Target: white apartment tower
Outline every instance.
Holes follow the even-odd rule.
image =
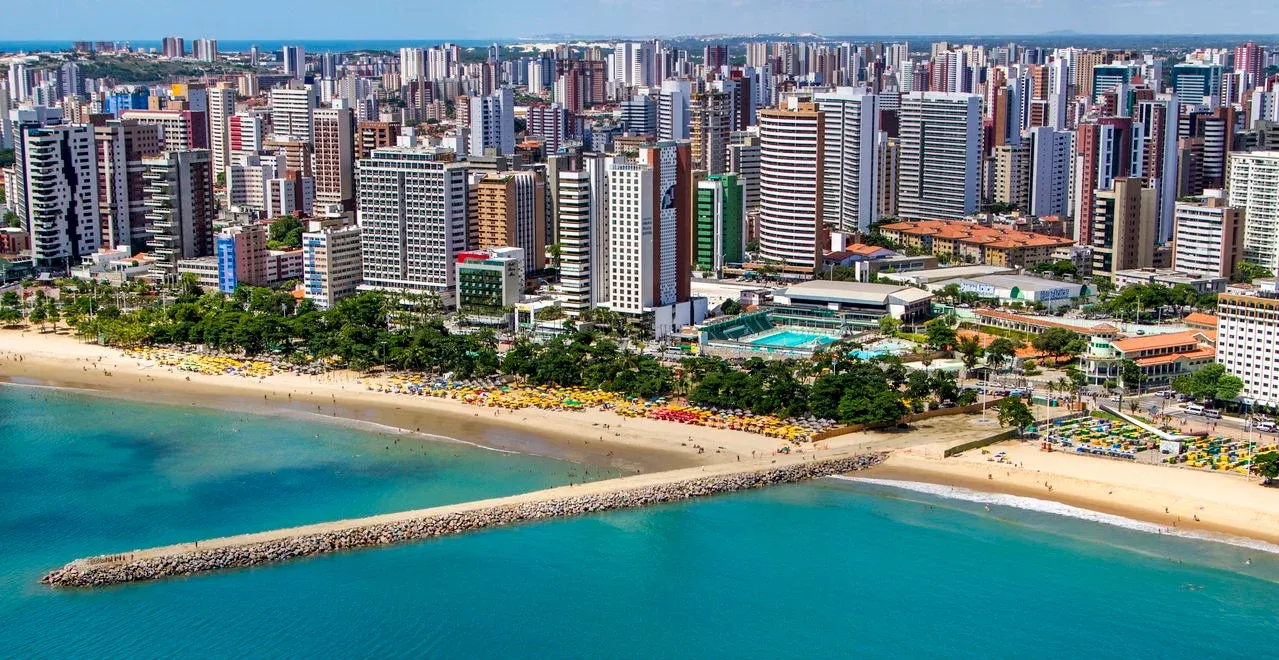
[[[273,134],[291,136],[308,141],[313,139],[313,114],[316,107],[314,92],[310,85],[271,88],[270,93],[271,117]]]
[[[1254,280],[1259,289],[1253,295],[1219,294],[1216,312],[1218,320],[1217,362],[1226,368],[1227,372],[1240,378],[1245,383],[1239,399],[1250,405],[1279,406],[1279,349],[1275,338],[1279,331],[1279,279]]]
[[[510,155],[515,153],[514,128],[514,101],[512,89],[505,87],[490,95],[470,98],[470,142],[468,153],[472,156],[484,156],[486,148],[495,148],[499,155]]]
[[[902,96],[900,115],[900,134],[899,215],[904,220],[945,219],[961,219],[977,211],[980,199],[982,136],[981,97],[975,94],[940,92],[913,92]]]
[[[303,267],[302,285],[305,297],[313,302],[320,309],[330,309],[338,300],[355,292],[362,280],[362,265],[361,228],[356,225],[335,227],[315,227],[302,235]]]
[[[758,115],[760,131],[759,238],[761,256],[764,262],[812,273],[818,270],[826,241],[823,200],[824,190],[824,115],[811,104],[794,104],[788,109],[761,110]]]
[[[228,86],[218,85],[207,90],[208,100],[209,145],[212,153],[214,176],[224,174],[229,163],[230,151],[230,118],[235,115],[237,90]]]
[[[93,127],[88,125],[43,125],[18,122],[15,143],[16,190],[6,192],[31,237],[31,255],[38,270],[58,272],[79,263],[81,257],[95,251],[100,245],[101,233],[99,223],[97,166]]]
[[[1244,260],[1264,267],[1275,273],[1279,267],[1279,151],[1257,151],[1253,152],[1237,152],[1229,154],[1228,206],[1244,209],[1245,219],[1243,254]]]
[[[652,307],[657,299],[652,274],[655,262],[654,251],[660,248],[654,242],[654,171],[652,167],[635,161],[617,159],[608,168],[610,273],[608,299],[612,310],[635,315],[641,314],[646,307]]]
[[[433,291],[448,295],[454,284],[456,254],[466,248],[468,188],[466,163],[454,162],[452,153],[405,147],[376,148],[369,159],[360,160],[357,215],[361,231],[364,287],[384,290]]]
[[[609,248],[610,231],[607,193],[608,171],[613,158],[600,155],[585,155],[580,171],[563,171],[557,175],[558,197],[558,234],[557,241],[560,246],[560,265],[561,289],[565,295],[565,311],[574,318],[608,300],[611,286]]]
[[[305,50],[302,46],[286,46],[282,47],[281,54],[281,58],[283,65],[283,73],[292,77],[297,80],[303,80],[306,71]]]
[[[836,92],[816,95],[813,102],[823,115],[824,124],[823,145],[823,220],[825,224],[846,231],[866,231],[877,218],[875,199],[875,170],[876,138],[878,131],[878,112],[876,96],[851,88],[839,88]]]

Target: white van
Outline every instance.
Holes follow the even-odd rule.
[[[1185,406],[1184,410],[1187,414],[1198,415],[1203,415],[1205,410],[1204,407],[1198,404],[1192,404]]]
[[[1276,426],[1275,422],[1271,421],[1263,421],[1257,424],[1256,429],[1261,432],[1273,432],[1276,430]]]
[[[1203,413],[1206,417],[1216,419],[1221,419],[1222,415],[1221,411],[1216,409],[1204,409]]]

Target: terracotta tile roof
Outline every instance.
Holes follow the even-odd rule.
[[[1213,315],[1197,312],[1192,312],[1183,319],[1186,324],[1200,326],[1207,326],[1215,328],[1218,324],[1218,318]]]
[[[1137,359],[1134,362],[1140,366],[1149,366],[1161,364],[1169,364],[1181,359],[1191,360],[1208,359],[1215,357],[1215,349],[1208,347],[1203,347],[1191,351],[1167,354]]]
[[[1085,335],[1099,334],[1107,332],[1113,332],[1115,328],[1107,326],[1106,330],[1100,326],[1091,328],[1063,323],[1038,316],[1019,314],[997,310],[983,309],[978,309],[974,312],[979,316],[986,316],[1008,320],[1022,322],[1045,328],[1064,328]]]
[[[1148,350],[1170,348],[1186,345],[1197,345],[1199,341],[1197,336],[1203,334],[1197,331],[1182,332],[1133,337],[1119,340],[1113,342],[1114,347],[1124,353],[1138,352]]]

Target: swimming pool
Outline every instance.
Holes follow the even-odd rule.
[[[829,336],[792,330],[783,330],[783,331],[750,341],[751,345],[757,346],[794,348],[803,347],[815,347],[832,343],[836,340]]]

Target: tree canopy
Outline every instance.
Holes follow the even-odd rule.
[[[1172,389],[1176,392],[1198,398],[1206,398],[1221,401],[1230,401],[1238,397],[1243,388],[1243,383],[1241,379],[1228,373],[1223,365],[1217,364],[1210,364],[1191,374],[1177,377],[1172,383]]]
[[[290,215],[285,215],[272,222],[269,228],[267,248],[277,250],[292,250],[301,248],[303,225],[297,217]]]

